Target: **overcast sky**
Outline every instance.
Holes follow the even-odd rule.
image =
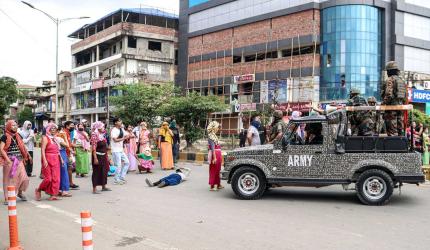
[[[0,76],[9,76],[15,78],[22,84],[40,85],[43,80],[55,80],[55,24],[47,17],[42,13],[28,7],[17,0],[0,0],[0,30],[1,34],[0,45]],[[59,70],[71,70],[71,60],[70,45],[80,40],[68,38],[67,36],[85,24],[90,23],[115,10],[122,8],[156,7],[169,12],[178,14],[179,4],[179,0],[27,0],[27,2],[55,17],[60,19],[72,17],[87,16],[91,19],[75,20],[68,21],[60,25],[59,36]]]

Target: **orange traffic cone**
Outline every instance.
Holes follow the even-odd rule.
[[[9,246],[8,250],[23,250],[23,248],[19,245],[18,228],[17,218],[16,203],[15,187],[13,186],[9,186],[7,187],[8,197],[8,205],[9,225],[10,247]]]

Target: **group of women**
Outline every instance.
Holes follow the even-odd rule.
[[[107,186],[107,178],[110,166],[108,155],[108,142],[104,123],[99,121],[92,124],[90,135],[86,133],[84,124],[79,124],[77,132],[71,142],[70,135],[63,127],[50,122],[46,127],[46,134],[42,137],[41,150],[41,157],[43,181],[35,191],[36,200],[41,200],[42,191],[49,195],[49,200],[60,200],[59,196],[64,197],[70,197],[69,188],[69,175],[68,171],[72,158],[68,156],[67,151],[73,151],[76,158],[76,175],[82,177],[89,173],[90,161],[92,165],[92,181],[94,194],[100,193],[97,189],[98,185],[102,187],[101,191],[111,191]],[[16,121],[10,120],[5,125],[5,133],[0,139],[0,163],[3,167],[3,189],[7,191],[7,186],[12,185],[16,186],[17,196],[23,200],[27,200],[24,194],[28,187],[29,181],[24,165],[32,159],[18,133],[18,127]],[[153,168],[153,164],[143,164],[137,157],[137,152],[146,154],[151,147],[153,137],[146,123],[142,122],[137,133],[133,133],[133,127],[129,126],[126,131],[129,133],[125,148],[130,159],[130,171],[143,167],[148,173]],[[222,159],[221,149],[217,134],[221,125],[214,120],[208,127],[208,138],[209,183],[211,192],[224,188],[220,182],[220,174]],[[179,132],[176,127],[176,123],[171,124],[164,122],[159,130],[159,134],[157,142],[160,152],[161,168],[165,170],[174,169],[175,157],[174,158],[175,144],[179,139]]]

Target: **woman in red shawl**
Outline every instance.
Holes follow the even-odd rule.
[[[56,137],[57,130],[57,126],[53,123],[49,123],[46,128],[46,135],[42,139],[41,149],[42,155],[42,170],[44,177],[43,181],[35,191],[36,200],[39,201],[41,200],[41,192],[43,191],[50,196],[49,201],[57,200],[61,199],[57,197],[59,193],[60,183],[60,170],[62,158],[61,160],[60,155],[60,146],[59,142]]]
[[[3,165],[3,186],[5,201],[4,203],[7,204],[7,192],[5,191],[9,185],[14,185],[16,190],[18,193],[17,195],[21,200],[26,201],[27,200],[23,193],[25,192],[29,184],[29,179],[25,171],[24,163],[28,161],[32,161],[31,157],[27,151],[21,137],[17,131],[18,128],[16,122],[13,120],[9,120],[6,124],[5,129],[5,133],[0,139],[0,164]]]

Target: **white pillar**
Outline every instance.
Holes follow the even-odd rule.
[[[96,113],[95,116],[95,121],[98,121],[99,120],[98,113]]]
[[[99,107],[99,89],[96,89],[95,104],[96,108]]]

